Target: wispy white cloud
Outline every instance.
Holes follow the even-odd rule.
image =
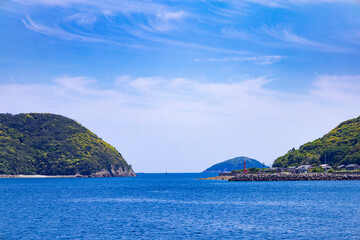
[[[263,30],[266,34],[289,45],[293,47],[304,48],[305,48],[322,51],[331,52],[348,52],[348,50],[344,48],[340,47],[333,46],[323,43],[314,41],[306,38],[294,33],[291,29],[282,29],[271,27],[264,27]]]
[[[158,13],[157,16],[159,19],[163,19],[165,21],[177,20],[182,19],[186,16],[186,13],[183,11],[180,11],[176,12],[172,12]]]
[[[13,2],[29,5],[42,5],[61,6],[67,6],[71,4],[79,4],[91,2],[92,1],[86,0],[10,0]]]
[[[179,12],[163,12],[157,13],[155,17],[151,18],[148,17],[146,23],[147,21],[147,25],[143,25],[142,23],[141,27],[145,30],[151,32],[166,32],[171,31],[175,29],[182,23],[184,19],[187,15],[186,13],[182,11],[177,11]]]
[[[334,37],[339,41],[349,44],[355,45],[356,46],[360,46],[360,29],[357,29],[353,28],[348,30],[343,30],[336,33]],[[360,17],[358,21],[359,23],[360,21]]]
[[[285,58],[284,56],[276,55],[274,56],[256,56],[247,58],[248,61],[251,61],[257,64],[262,65],[267,65],[272,64],[280,60],[281,59]]]
[[[244,61],[253,62],[254,64],[263,65],[268,65],[273,64],[284,58],[284,56],[276,55],[272,56],[261,56],[241,57],[233,57],[213,58],[203,58],[205,59],[196,58],[195,61],[200,62],[204,61],[207,62],[227,62],[240,61],[238,62]]]
[[[231,1],[233,5],[234,4],[240,4],[244,7],[244,2],[253,3],[270,7],[278,7],[285,8],[291,6],[302,5],[315,4],[319,4],[326,3],[324,4],[333,3],[341,4],[348,3],[357,3],[357,1],[355,0],[246,0],[239,3],[236,2],[238,1]]]
[[[125,1],[103,0],[104,1],[82,0],[11,0],[13,2],[25,5],[36,5],[52,6],[56,7],[56,6],[77,8],[81,8],[85,10],[84,6],[93,7],[91,8],[97,9],[102,12],[106,12],[109,14],[116,12],[120,12],[126,14],[140,13],[149,14],[155,14],[158,12],[166,12],[169,8],[165,5],[160,4],[153,2],[145,1],[141,0]]]
[[[87,26],[92,25],[97,21],[97,17],[95,14],[85,13],[76,13],[70,16],[66,17],[65,16],[65,21],[73,22],[74,20],[78,25]]]
[[[292,101],[301,102],[317,102],[320,98],[325,101],[334,101],[346,103],[351,103],[356,106],[360,105],[360,95],[360,76],[320,76],[316,78],[309,92],[301,95],[292,94],[280,91],[268,90],[267,86],[272,80],[266,77],[253,78],[235,82],[221,83],[202,83],[188,79],[183,78],[165,79],[161,77],[140,77],[134,78],[128,75],[124,75],[119,77],[114,83],[114,88],[110,89],[105,89],[99,88],[97,80],[82,76],[78,77],[66,77],[56,78],[52,84],[15,85],[9,84],[2,84],[0,90],[2,99],[9,97],[8,103],[19,102],[14,100],[22,92],[27,96],[43,98],[47,98],[50,96],[59,100],[75,96],[88,101],[105,99],[117,102],[117,97],[126,98],[128,103],[131,102],[135,103],[148,102],[151,107],[147,110],[162,108],[172,109],[175,112],[179,112],[175,105],[187,106],[187,110],[201,110],[196,107],[202,105],[201,112],[213,112],[218,110],[234,116],[238,114],[237,110],[240,106],[252,108],[256,106],[261,106],[262,111],[256,113],[261,115],[270,113],[268,108],[274,104],[274,107],[281,105],[292,105],[282,101],[277,101],[286,98]],[[38,104],[26,101],[20,101],[22,105],[30,109]],[[8,108],[6,104],[2,104],[1,109]],[[137,109],[128,108],[129,111],[137,111]],[[117,108],[127,107],[125,106],[113,106]],[[156,99],[160,101],[148,101]],[[16,95],[12,93],[19,91]],[[211,104],[215,101],[217,105]],[[244,102],[251,105],[244,105]],[[4,103],[7,101],[0,101]]]
[[[131,80],[133,78],[129,75],[124,75],[117,77],[117,79],[115,81],[115,85],[121,85]]]
[[[188,14],[182,10],[173,9],[163,4],[153,2],[137,0],[135,1],[121,1],[105,0],[101,1],[83,0],[52,0],[48,1],[38,0],[31,0],[27,1],[19,0],[12,0],[14,2],[26,5],[42,5],[55,7],[60,6],[79,10],[76,14],[66,18],[68,20],[74,20],[79,23],[94,23],[96,18],[95,14],[109,17],[120,14],[129,17],[134,14],[140,14],[147,20],[148,24],[146,27],[147,30],[158,31],[166,31],[175,28],[177,21],[182,21]],[[83,17],[90,13],[91,13],[91,17]]]
[[[47,1],[41,0],[12,0],[13,3],[29,6],[35,9],[39,6],[44,6],[51,11],[58,7],[67,8],[67,10],[58,15],[54,14],[54,20],[49,19],[45,21],[40,17],[32,17],[31,11],[26,14],[31,17],[26,17],[23,21],[27,28],[36,32],[69,40],[93,42],[102,42],[110,44],[117,44],[127,47],[143,47],[151,45],[147,41],[186,48],[200,49],[206,51],[244,54],[245,48],[240,45],[231,44],[232,49],[226,49],[216,44],[218,37],[207,31],[202,32],[201,28],[218,25],[217,31],[221,33],[220,37],[224,37],[233,41],[245,41],[258,44],[260,46],[291,47],[332,52],[351,52],[343,48],[311,39],[293,32],[290,28],[281,28],[266,27],[259,31],[253,28],[237,29],[238,24],[231,18],[247,11],[245,7],[251,2],[274,7],[301,4],[338,2],[334,0],[324,0],[312,1],[272,0],[266,1],[260,0],[236,1],[222,2],[216,6],[210,2],[206,2],[210,7],[209,11],[219,12],[218,8],[224,9],[228,24],[223,23],[219,24],[224,19],[217,14],[207,13],[200,16],[195,12],[191,12],[191,8],[176,4],[171,5],[161,2],[140,0],[130,1],[122,1],[106,0],[102,1],[82,0],[51,0]],[[278,45],[272,41],[265,41],[263,32],[282,43]],[[188,36],[195,33],[196,37],[197,41],[191,41]],[[270,64],[274,61],[259,61],[258,64]],[[100,22],[100,29],[91,26]],[[215,41],[203,41],[210,38]]]
[[[69,40],[78,40],[90,42],[105,42],[105,40],[94,37],[89,37],[64,31],[63,29],[56,27],[51,27],[47,26],[34,22],[31,18],[27,16],[27,18],[23,20],[23,25],[24,23],[25,27],[33,31],[47,35],[55,36],[58,37]]]
[[[99,42],[135,48],[149,48],[148,44],[143,42],[140,44],[134,44],[134,38],[181,47],[199,49],[207,51],[237,54],[242,54],[246,52],[218,47],[207,46],[206,44],[194,43],[164,35],[159,35],[159,33],[168,33],[178,29],[191,14],[181,10],[173,9],[166,6],[148,2],[139,1],[138,4],[125,2],[111,4],[111,0],[100,3],[92,1],[74,1],[70,0],[62,1],[26,1],[17,0],[17,2],[24,4],[41,4],[53,6],[65,6],[80,7],[87,4],[98,9],[98,11],[91,10],[90,12],[83,11],[72,14],[56,21],[52,24],[34,20],[28,16],[22,20],[26,28],[39,33],[69,40],[92,42]],[[95,23],[103,14],[107,15],[105,19],[113,27],[105,29],[100,34],[88,30],[88,26]],[[129,26],[125,25],[117,25],[117,15],[113,16],[116,13],[120,13],[130,21]],[[136,16],[136,22],[133,18],[132,14],[139,14],[143,17]],[[71,22],[76,23],[77,27],[72,27]],[[111,7],[111,12],[105,10]]]
[[[74,33],[65,30],[58,26],[48,26],[38,23],[33,20],[28,16],[22,20],[24,26],[30,30],[43,34],[53,36],[67,40],[72,40],[88,42],[103,43],[122,46],[126,47],[135,48],[144,48],[144,46],[136,44],[131,44],[123,43],[120,38],[115,39],[107,38],[103,36],[93,35],[78,32]]]
[[[59,85],[60,89],[62,88],[67,90],[70,92],[75,92],[78,96],[78,94],[87,95],[91,95],[89,96],[95,95],[96,91],[88,87],[89,85],[97,82],[98,81],[94,79],[90,79],[86,77],[81,76],[79,77],[65,77],[57,78],[53,81]]]
[[[272,36],[281,40],[297,44],[302,45],[310,46],[314,46],[317,47],[322,45],[316,42],[312,41],[311,41],[303,37],[297,35],[291,32],[290,30],[285,29],[279,34],[277,34],[277,33],[273,31],[269,32]]]
[[[221,29],[221,33],[226,37],[236,39],[244,39],[249,40],[253,38],[254,37],[250,34],[248,32],[235,30],[233,27],[229,27],[227,28],[223,28]]]
[[[343,76],[332,76],[324,75],[318,77],[314,83],[314,88],[311,93],[319,97],[328,101],[346,103],[351,104],[358,103],[360,106],[360,75],[351,76],[347,75]]]
[[[159,77],[142,77],[132,78],[129,76],[120,76],[115,83],[116,88],[110,89],[101,89],[96,86],[96,80],[83,77],[63,77],[55,79],[53,84],[35,85],[2,85],[0,89],[1,94],[1,98],[9,97],[8,92],[16,92],[15,97],[25,93],[25,98],[29,99],[33,97],[46,99],[50,97],[61,102],[73,101],[71,105],[56,105],[53,109],[66,108],[73,109],[77,109],[76,105],[82,104],[87,102],[88,106],[81,106],[90,110],[92,103],[96,100],[97,104],[108,104],[112,105],[114,111],[128,111],[129,116],[157,112],[161,109],[164,111],[158,120],[162,119],[166,119],[176,125],[190,124],[194,127],[203,123],[194,121],[190,118],[184,122],[183,117],[195,115],[204,119],[208,114],[212,115],[213,113],[237,116],[236,109],[241,106],[247,108],[263,104],[268,97],[280,96],[282,94],[263,89],[270,79],[263,77],[236,82],[226,83],[199,83],[185,78],[166,79]],[[43,108],[41,101],[14,101],[10,99],[8,102],[15,103],[14,109],[35,108]],[[146,121],[139,119],[135,121],[147,125]],[[251,103],[251,99],[255,98],[257,95],[258,102]],[[112,104],[121,102],[124,104],[118,105]],[[1,105],[3,111],[6,105]],[[184,116],[181,118],[176,118],[180,115]],[[102,111],[100,108],[95,111]],[[156,123],[161,125],[161,121]],[[220,114],[218,117],[222,118]]]
[[[88,42],[97,42],[111,44],[133,48],[147,48],[146,46],[138,44],[129,44],[121,42],[126,38],[117,37],[107,38],[106,36],[90,35],[83,33],[72,33],[63,29],[58,26],[51,27],[36,22],[27,16],[26,19],[22,20],[25,27],[33,31],[43,34],[53,36],[64,39],[69,40],[74,40]],[[208,46],[206,45],[188,42],[158,37],[154,37],[146,33],[141,31],[131,30],[131,34],[137,37],[141,38],[155,42],[165,43],[165,44],[197,49],[214,52],[228,53],[237,54],[246,54],[247,52],[228,49]],[[143,25],[142,28],[146,28]],[[162,27],[166,28],[165,26]]]
[[[354,49],[352,50],[343,47],[343,43],[339,48],[339,42],[345,42],[343,41],[351,42],[349,41],[356,42],[356,31],[353,31],[353,34],[344,39],[344,35],[342,32],[340,37],[335,41],[337,45],[333,45],[326,43],[324,43],[324,39],[318,41],[312,40],[306,37],[300,35],[296,33],[289,27],[285,28],[275,27],[270,27],[266,26],[259,29],[248,29],[245,31],[240,31],[232,27],[222,28],[221,33],[224,38],[232,39],[240,41],[244,40],[261,45],[270,46],[274,48],[296,48],[307,49],[316,51],[331,52],[344,52],[348,53],[352,52],[356,52]],[[330,39],[334,40],[339,33],[337,34],[334,33],[334,35],[325,39]]]
[[[240,15],[243,15],[245,10],[243,7],[246,6],[246,2],[240,1],[224,1],[220,0],[216,1],[202,0],[207,6],[208,10],[217,15],[221,16],[225,18],[229,18]],[[216,3],[221,3],[219,7],[219,4]]]
[[[211,1],[203,0],[208,6],[209,10],[218,15],[229,18],[241,14],[247,14],[250,10],[251,5],[254,4],[265,6],[271,8],[284,8],[288,9],[292,8],[293,9],[297,7],[305,5],[334,4],[358,4],[358,0],[243,0],[245,1],[231,0],[226,1],[220,0],[213,0]],[[221,4],[214,4],[219,3]]]

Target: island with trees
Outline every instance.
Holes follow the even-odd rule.
[[[120,153],[112,146],[104,141],[89,130],[77,122],[73,120],[63,116],[52,114],[30,113],[28,114],[0,114],[0,176],[5,177],[24,175],[73,176],[82,177],[112,177],[135,176],[133,169],[124,159]]]
[[[249,168],[256,168],[254,169],[261,168],[269,168],[264,163],[260,163],[260,162],[254,159],[247,157],[241,156],[243,157],[238,157],[227,160],[216,164],[210,167],[203,171],[204,173],[208,172],[212,172],[225,173],[242,169],[244,168],[244,162],[246,162],[246,167]]]

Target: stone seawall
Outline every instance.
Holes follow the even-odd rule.
[[[229,181],[323,181],[346,180],[360,180],[360,173],[349,173],[345,174],[327,173],[315,173],[293,174],[286,174],[280,173],[278,174],[239,174],[234,177],[229,179]]]

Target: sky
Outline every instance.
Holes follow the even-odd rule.
[[[157,1],[133,0],[0,0],[0,113],[17,113],[42,112],[60,114],[76,120],[116,148],[136,172],[199,172],[221,161],[240,156],[254,158],[269,165],[292,148],[321,137],[341,122],[360,115],[360,0],[354,0],[185,0]]]

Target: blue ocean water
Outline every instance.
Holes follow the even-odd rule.
[[[210,176],[205,174],[142,174],[134,178],[90,178],[60,179],[0,179],[0,239],[227,239],[360,239],[360,181],[281,182],[245,182],[201,181],[196,178]]]

